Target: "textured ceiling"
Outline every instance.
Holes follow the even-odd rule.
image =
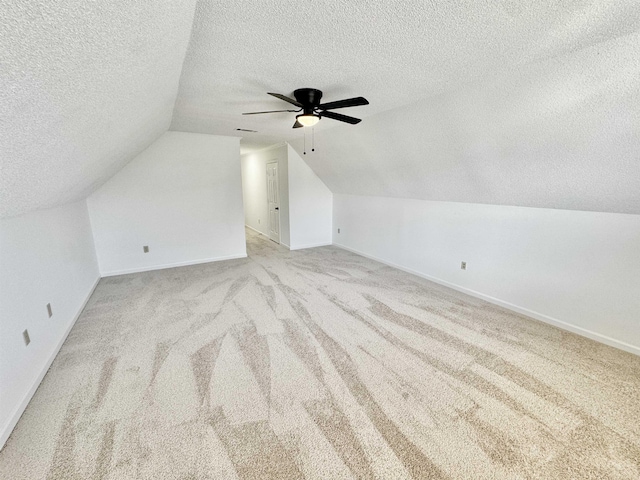
[[[638,27],[638,0],[617,1],[603,0],[539,0],[532,2],[517,0],[430,0],[369,1],[357,0],[291,0],[233,1],[200,0],[197,5],[191,42],[185,62],[171,129],[238,136],[237,127],[257,130],[258,134],[244,134],[242,145],[258,147],[302,134],[291,130],[294,113],[242,117],[241,112],[287,108],[287,104],[269,96],[265,92],[290,93],[298,87],[315,87],[324,91],[326,101],[362,95],[370,100],[371,105],[344,110],[347,114],[364,117],[435,95],[499,71],[509,71],[635,31]],[[321,129],[336,125],[335,121],[324,119],[317,128]]]
[[[168,0],[88,2],[69,0],[0,0],[0,216],[7,216],[83,198],[162,134],[169,127],[181,70],[192,24],[196,0]]]
[[[341,193],[550,208],[640,214],[640,34],[617,38],[568,54],[469,83],[459,88],[416,103],[369,117],[359,125],[333,128],[316,133],[316,153],[309,152],[303,157],[334,193]],[[292,145],[301,153],[303,144],[297,139]]]
[[[167,129],[241,136],[244,151],[289,139],[300,149],[301,130],[292,130],[293,114],[241,116],[244,111],[286,108],[287,104],[265,94],[269,91],[289,94],[298,86],[323,89],[326,101],[362,95],[372,104],[342,111],[366,119],[358,126],[345,126],[324,118],[316,129],[319,151],[305,158],[334,192],[518,205],[639,213],[638,66],[640,11],[637,0],[503,0],[305,1],[177,0],[88,2],[37,0],[26,2],[0,0],[0,216],[12,215],[85,197]],[[257,129],[257,134],[240,134],[235,128]]]

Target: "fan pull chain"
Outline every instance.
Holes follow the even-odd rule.
[[[306,155],[306,129],[303,128],[304,138],[304,147],[303,154]]]
[[[314,146],[315,140],[315,127],[312,127],[312,152],[316,151],[315,150]]]

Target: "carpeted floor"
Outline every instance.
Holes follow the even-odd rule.
[[[0,479],[168,479],[509,478],[571,479],[640,478],[640,358],[590,341],[331,246],[291,252],[248,230],[248,259],[108,278],[102,280],[0,456]]]

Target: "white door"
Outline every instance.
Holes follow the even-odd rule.
[[[266,175],[267,181],[268,208],[269,214],[269,235],[270,239],[280,244],[280,226],[279,203],[278,174],[278,166],[276,162],[273,163],[268,163],[266,167],[267,169]]]

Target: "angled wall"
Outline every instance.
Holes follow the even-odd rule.
[[[164,135],[87,199],[101,274],[105,276],[186,265],[246,256],[238,138],[169,131]],[[143,246],[149,246],[149,253],[144,253]]]
[[[0,220],[0,449],[23,412],[100,278],[86,202],[82,201],[52,209],[33,212],[20,216]],[[32,342],[26,347],[21,334],[27,328]],[[46,304],[51,304],[53,316],[49,318]]]
[[[111,1],[107,2],[46,1],[40,0],[24,2],[1,0],[0,5],[1,70],[0,75],[0,165],[0,217],[16,215],[83,199],[165,132],[169,126],[194,17],[196,0],[157,0],[150,2]]]
[[[331,192],[320,179],[290,145],[287,145],[288,154],[289,199],[290,221],[290,248],[294,250],[331,244],[333,196]]]
[[[346,125],[323,118],[315,132],[316,152],[305,156],[305,160],[333,193],[546,208],[640,214],[640,61],[637,53],[640,48],[640,33],[635,33],[564,55],[484,78],[443,94],[365,118],[359,125]],[[300,134],[292,144],[301,155],[304,142]],[[349,115],[349,108],[340,112]]]

